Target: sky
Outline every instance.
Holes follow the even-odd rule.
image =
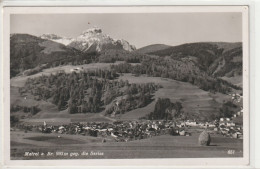
[[[39,36],[45,33],[50,33],[73,38],[78,36],[85,30],[92,27],[98,27],[102,29],[103,33],[107,34],[116,39],[123,39],[134,45],[138,48],[153,44],[179,45],[180,44],[195,42],[242,42],[242,13],[222,13],[153,13],[105,14],[15,14],[11,15],[10,26],[10,33],[24,33]]]

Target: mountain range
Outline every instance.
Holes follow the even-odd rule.
[[[83,64],[93,63],[96,67],[100,69],[98,78],[107,77],[113,77],[117,82],[120,77],[127,77],[130,73],[140,81],[146,81],[144,74],[148,76],[160,79],[165,82],[163,89],[158,96],[165,97],[167,93],[174,93],[167,96],[176,99],[179,95],[175,95],[177,90],[184,93],[179,99],[183,104],[185,110],[190,117],[206,118],[213,118],[224,99],[223,93],[229,92],[228,88],[236,92],[242,92],[242,75],[243,47],[241,42],[234,43],[222,42],[206,42],[188,43],[176,46],[172,46],[164,44],[153,44],[137,49],[127,41],[114,39],[108,35],[104,34],[100,28],[92,28],[82,32],[79,36],[73,38],[60,36],[53,34],[46,34],[39,36],[35,36],[28,34],[10,34],[10,77],[13,84],[30,77],[29,75],[37,74],[44,69],[48,72],[61,72],[61,74],[56,74],[57,84],[61,84],[62,88],[53,86],[54,76],[46,76],[46,85],[44,78],[40,77],[36,80],[27,83],[38,100],[37,92],[41,93],[41,97],[50,95],[53,91],[57,94],[48,100],[48,106],[44,107],[46,102],[40,106],[41,111],[36,118],[41,118],[45,116],[45,112],[48,112],[46,116],[56,116],[55,113],[49,113],[49,106],[56,107],[63,100],[63,107],[70,106],[65,104],[69,97],[73,93],[66,90],[76,91],[87,96],[96,90],[83,90],[88,93],[79,92],[80,87],[64,87],[65,84],[74,85],[88,86],[89,80],[74,79],[78,73],[62,74],[63,68],[72,65],[79,67],[89,67]],[[112,98],[115,89],[111,87],[111,91],[100,94],[96,94],[97,97],[102,96]],[[111,68],[108,72],[98,65],[105,65]],[[63,115],[73,107],[69,107],[67,111],[63,110],[58,116]],[[150,107],[148,105],[144,112],[150,113]],[[53,105],[49,101],[53,101],[55,97],[57,104]],[[101,83],[110,83],[110,80],[102,80]],[[174,81],[172,87],[168,82],[172,79]],[[12,88],[11,92],[17,92],[20,90]],[[197,98],[202,98],[202,96],[206,98],[201,99],[195,104]],[[110,65],[117,61],[122,61],[117,64]],[[66,97],[57,93],[66,93]],[[212,93],[212,95],[201,91],[202,90]],[[187,97],[191,97],[192,102],[188,101]],[[71,76],[70,80],[63,78]],[[76,95],[81,97],[81,94],[74,94],[76,98]],[[17,99],[24,100],[24,96]],[[60,92],[61,89],[68,92]],[[16,93],[12,96],[16,99]],[[90,86],[95,86],[93,82]],[[215,96],[214,92],[219,92]],[[81,104],[78,100],[76,104]],[[156,79],[154,82],[159,83]],[[141,100],[148,100],[144,98]],[[139,91],[139,87],[136,91]]]
[[[27,34],[11,34],[10,39],[10,57],[11,77],[13,77],[25,70],[32,69],[43,64],[54,64],[54,65],[63,63],[66,64],[78,61],[85,64],[85,60],[100,62],[113,62],[117,60],[124,60],[124,56],[128,58],[124,61],[142,61],[143,58],[153,56],[163,58],[169,58],[176,62],[180,62],[187,66],[191,63],[193,67],[207,73],[208,75],[218,77],[231,77],[242,76],[242,43],[240,42],[235,43],[221,42],[205,42],[191,43],[175,46],[171,46],[163,44],[154,44],[137,49],[127,41],[123,40],[117,40],[112,38],[108,35],[103,33],[101,29],[96,27],[85,30],[77,37],[73,38],[63,37],[52,34],[46,34],[39,36],[39,37]]]
[[[81,51],[85,53],[90,53],[99,52],[103,51],[107,49],[122,49],[130,52],[136,50],[135,46],[128,44],[130,43],[125,40],[121,39],[120,40],[114,39],[108,35],[103,33],[102,29],[96,27],[85,30],[78,37],[74,38],[62,37],[57,35],[51,34],[44,34],[40,36],[40,38],[50,40],[55,42],[64,44],[64,45],[72,47]]]

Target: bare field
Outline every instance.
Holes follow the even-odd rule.
[[[70,158],[78,159],[101,158],[111,159],[112,158],[118,159],[131,158],[190,158],[229,157],[242,157],[243,155],[242,148],[243,140],[228,138],[218,135],[212,135],[212,139],[211,146],[202,147],[198,145],[198,137],[199,133],[193,131],[192,136],[175,136],[165,135],[157,136],[147,139],[137,140],[129,142],[117,142],[107,139],[108,142],[102,143],[102,138],[77,135],[62,135],[59,139],[57,134],[27,133],[16,131],[11,132],[11,141],[11,155],[12,159],[25,159],[29,160],[34,159],[66,159]],[[25,151],[30,152],[53,152],[54,154],[59,151],[73,153],[78,152],[80,155],[83,151],[88,152],[94,151],[103,153],[103,156],[81,156],[63,157],[65,156],[37,157],[24,157]],[[228,154],[228,150],[234,150],[235,154]]]

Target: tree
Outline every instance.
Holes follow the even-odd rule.
[[[78,109],[77,108],[76,101],[75,100],[71,98],[69,101],[68,107],[69,109],[68,110],[70,114],[74,114],[77,113]]]
[[[159,98],[156,103],[155,106],[154,111],[149,114],[148,115],[148,119],[153,120],[162,120],[160,119],[173,120],[171,119],[176,118],[180,117],[181,113],[182,106],[181,103],[177,102],[176,103],[172,103],[169,98]]]
[[[220,109],[219,110],[219,116],[221,117],[225,117],[230,118],[234,115],[235,111],[237,111],[239,108],[234,104],[230,101],[229,101],[225,103],[224,103]]]
[[[13,115],[12,116],[11,114],[10,119],[11,126],[13,126],[17,123],[19,122],[19,118]]]
[[[177,115],[178,117],[182,108],[183,108],[181,103],[180,102],[176,102],[174,105],[175,109],[177,113]]]

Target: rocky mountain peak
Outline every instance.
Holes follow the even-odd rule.
[[[128,51],[132,51],[136,49],[133,45],[130,45],[127,41],[123,40],[118,40],[114,39],[108,35],[104,33],[103,33],[102,29],[97,27],[92,27],[94,28],[90,28],[82,32],[79,36],[75,38],[75,40],[70,43],[69,46],[73,47],[81,51],[86,52],[101,52],[102,50],[113,49],[120,49]]]
[[[63,37],[53,34],[48,33],[40,36],[41,39],[46,39],[72,47],[84,52],[101,52],[102,50],[113,49],[120,49],[128,51],[131,51],[136,50],[135,46],[131,45],[126,41],[122,39],[120,40],[114,39],[108,35],[104,33],[103,32],[101,28],[97,27],[92,27],[82,32],[78,37],[74,38]]]
[[[95,34],[102,33],[102,29],[97,27],[93,27],[88,29],[84,31],[83,31],[81,35],[85,35],[88,34],[86,35],[91,34]]]

